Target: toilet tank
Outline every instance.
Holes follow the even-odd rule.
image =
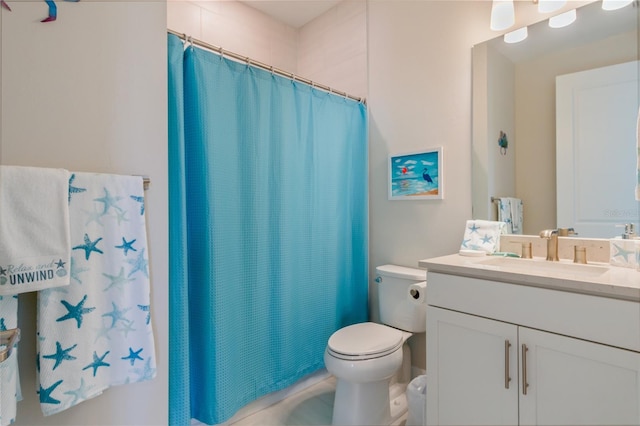
[[[397,265],[383,265],[376,268],[376,280],[379,308],[380,322],[399,329],[415,333],[426,332],[426,302],[423,296],[420,302],[415,300],[410,294],[411,285],[426,281],[426,271]]]

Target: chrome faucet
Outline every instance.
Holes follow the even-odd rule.
[[[559,261],[558,252],[558,229],[548,229],[540,232],[540,237],[547,240],[547,252],[546,261]]]

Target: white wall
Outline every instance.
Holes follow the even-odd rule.
[[[117,2],[58,2],[58,21],[44,24],[38,21],[48,15],[45,2],[9,1],[12,11],[1,10],[2,80],[2,103],[0,141],[0,163],[6,165],[22,165],[65,168],[74,171],[87,171],[150,176],[152,185],[146,193],[146,207],[152,299],[151,312],[156,342],[157,376],[153,381],[110,388],[102,395],[53,416],[43,417],[36,392],[35,365],[35,293],[20,295],[19,322],[22,332],[20,347],[20,372],[24,400],[18,404],[16,425],[146,425],[158,425],[167,423],[168,351],[167,232],[167,118],[166,5],[162,2],[135,1]]]
[[[473,181],[472,194],[473,219],[497,220],[497,203],[490,201],[492,197],[516,195],[515,151],[514,142],[515,130],[515,101],[514,97],[515,85],[515,66],[510,60],[483,43],[473,48],[473,112],[472,177]],[[502,151],[497,143],[500,133],[504,131],[509,142],[506,152]]]
[[[362,0],[345,0],[300,28],[296,28],[278,21],[267,15],[240,2],[220,0],[206,1],[182,1],[168,0],[167,25],[169,29],[232,52],[253,59],[356,97],[366,97],[367,84],[366,39],[366,2]]]
[[[301,76],[331,87],[356,97],[367,98],[367,42],[366,19],[366,2],[362,0],[345,0],[322,15],[299,29],[297,71]]]

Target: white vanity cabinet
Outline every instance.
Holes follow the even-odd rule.
[[[640,306],[638,302],[556,290],[545,288],[427,271],[427,425],[640,425]]]

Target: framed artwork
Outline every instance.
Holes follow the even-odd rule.
[[[416,152],[390,155],[388,163],[388,199],[393,200],[443,199],[443,189],[442,172],[443,160],[442,147],[438,147]]]

